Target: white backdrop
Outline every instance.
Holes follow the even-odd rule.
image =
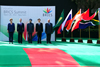
[[[21,17],[26,29],[27,22],[28,24],[30,17],[33,21],[32,22],[34,23],[34,27],[36,25],[38,17],[39,19],[40,17],[42,24],[43,22],[43,30],[44,30],[42,34],[42,41],[45,41],[46,40],[45,27],[45,23],[47,23],[47,20],[50,19],[52,24],[53,24],[54,27],[55,23],[55,6],[1,6],[0,10],[1,16],[0,20],[1,19],[0,23],[1,21],[0,28],[1,26],[0,36],[0,40],[3,41],[8,41],[8,38],[9,36],[7,32],[7,26],[9,22],[9,19],[12,18],[13,19],[13,23],[15,23],[16,29],[15,27],[16,31],[15,29],[16,32],[14,34],[14,40],[18,41],[17,40],[18,36],[17,29],[17,23],[19,23],[19,20]],[[33,41],[37,41],[37,36],[35,31],[33,34]],[[23,38],[25,40],[27,40],[27,36],[26,31],[24,31]],[[51,40],[54,41],[55,41],[55,32],[54,32],[51,37]]]

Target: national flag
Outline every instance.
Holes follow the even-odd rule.
[[[79,24],[82,20],[86,21],[90,21],[91,20],[95,17],[96,13],[96,12],[91,16],[89,18],[89,8],[87,11],[81,14],[75,22],[72,28],[71,32],[72,32],[76,29],[79,28]]]
[[[89,9],[84,13],[83,20],[87,20],[85,21],[93,19],[97,14],[98,12],[98,8],[97,11],[91,16],[89,16]]]
[[[53,31],[58,27],[61,25],[64,20],[64,9],[61,14],[59,20],[58,18],[57,24],[53,27]]]
[[[92,19],[91,22],[96,25],[99,25],[100,24],[99,21],[100,20]]]
[[[84,23],[80,22],[79,25],[79,29],[84,29],[88,27],[89,26],[94,26],[96,25],[91,22],[91,21],[89,22]]]
[[[81,21],[82,23],[91,22],[96,25],[99,25],[99,20],[93,19],[89,21],[85,21],[83,20]]]
[[[82,13],[76,20],[72,28],[71,32],[74,32],[72,31],[76,29],[79,28],[79,23],[81,22],[83,15]]]
[[[66,18],[60,26],[57,32],[59,34],[61,34],[62,30],[63,32],[64,27],[66,27],[68,25],[72,18],[72,9],[71,9]]]
[[[69,23],[67,27],[66,28],[67,32],[68,31],[70,30],[74,20],[76,19],[76,17],[81,15],[81,8],[75,15]]]

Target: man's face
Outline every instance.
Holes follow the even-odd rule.
[[[31,19],[30,22],[32,22]]]
[[[22,19],[18,20],[21,22],[22,22]]]
[[[38,22],[40,22],[40,19],[38,19]]]
[[[51,20],[48,20],[48,24],[50,21]]]

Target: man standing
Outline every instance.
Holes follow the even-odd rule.
[[[43,31],[43,24],[40,22],[41,20],[39,17],[38,22],[36,25],[36,30],[38,38],[38,43],[41,43],[41,35]]]
[[[32,34],[34,31],[34,24],[32,23],[32,19],[29,19],[29,23],[27,24],[27,28],[28,38],[28,42],[31,43],[32,43]]]
[[[18,38],[18,43],[22,43],[22,35],[24,31],[24,23],[22,23],[22,19],[19,19],[19,24],[18,22],[17,26]]]
[[[48,23],[45,24],[45,31],[47,38],[47,43],[51,43],[51,34],[53,30],[52,27],[53,29],[52,23],[50,23],[50,19],[48,19]]]

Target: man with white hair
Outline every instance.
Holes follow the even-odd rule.
[[[21,18],[20,17],[19,22],[17,25],[18,38],[18,43],[22,43],[22,35],[24,31],[24,23],[23,23]]]
[[[48,19],[48,23],[45,24],[45,31],[47,38],[47,44],[50,43],[51,43],[51,35],[53,31],[53,27],[51,21],[50,23],[50,19]]]

